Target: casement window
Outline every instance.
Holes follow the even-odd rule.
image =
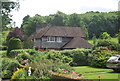
[[[54,37],[50,36],[52,37],[47,37],[47,42],[62,42],[62,37]]]
[[[56,37],[56,42],[62,42],[62,37]]]
[[[47,37],[47,42],[55,42],[55,37]]]

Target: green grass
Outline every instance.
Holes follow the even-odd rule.
[[[113,42],[118,43],[118,39],[116,38],[111,38],[110,40]],[[91,44],[93,44],[93,40],[89,40],[87,41]],[[100,39],[95,40],[98,41]]]
[[[90,79],[98,79],[98,76],[101,76],[101,79],[118,79],[118,76],[120,76],[120,73],[114,73],[112,69],[107,69],[99,68],[95,68],[88,66],[81,66],[77,67],[73,67],[73,69],[77,72],[75,73],[79,73],[83,75],[82,76],[81,78]]]

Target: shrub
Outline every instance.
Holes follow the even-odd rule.
[[[115,43],[109,40],[99,40],[97,44],[97,47],[103,46],[104,47],[111,46],[112,44],[116,44]]]
[[[45,53],[47,54],[45,55],[47,59],[53,59],[51,60],[56,61],[70,64],[72,62],[72,58],[69,57],[64,55],[65,54],[61,54],[61,52],[53,50],[50,51]]]
[[[92,66],[96,67],[100,67],[105,68],[106,67],[106,63],[108,59],[112,56],[112,52],[110,51],[105,47],[101,47],[97,48],[95,49],[97,50],[93,50],[91,54],[89,54],[89,64]]]
[[[33,49],[18,49],[14,50],[11,50],[9,55],[12,57],[14,57],[21,53],[25,53],[26,52],[30,54],[31,55],[38,53],[38,51],[36,51]]]
[[[103,32],[100,36],[100,39],[110,39],[111,37],[107,32]]]
[[[11,38],[9,41],[9,43],[7,53],[8,56],[12,56],[9,54],[11,50],[16,49],[21,49],[22,47],[22,43],[20,39],[16,38]]]
[[[27,70],[26,70],[23,68],[20,69],[13,73],[12,78],[13,79],[26,79],[27,75]]]
[[[120,51],[120,44],[113,44],[110,46],[112,50],[119,51]]]
[[[74,66],[79,65],[88,65],[87,61],[88,55],[90,51],[89,49],[74,49],[72,50],[65,50],[61,51],[61,53],[67,56],[72,58],[72,61],[70,65]]]
[[[8,70],[3,70],[2,73],[2,78],[4,78],[8,79],[9,78],[10,79],[12,75],[12,71]]]
[[[0,56],[1,58],[6,57],[6,51],[0,51]]]
[[[0,50],[7,50],[7,46],[1,46],[0,44]]]
[[[34,77],[39,78],[37,77],[42,78],[46,76],[50,76],[50,72],[53,72],[62,73],[63,69],[67,69],[69,71],[73,70],[72,69],[68,64],[64,64],[60,62],[55,61],[46,59],[41,59],[40,62],[33,62],[30,64],[33,70],[32,75],[32,76],[36,76]]]
[[[11,77],[11,73],[17,70],[17,67],[20,65],[19,62],[14,59],[6,58],[1,58],[2,66],[3,67],[2,70],[3,75],[2,78],[10,78]],[[9,74],[9,72],[10,72],[10,73]]]
[[[25,52],[23,53],[18,54],[18,57],[17,55],[16,59],[20,64],[24,65],[31,61],[31,57],[30,57],[29,53]]]

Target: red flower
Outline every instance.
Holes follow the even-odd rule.
[[[63,71],[67,71],[65,68]]]
[[[101,76],[98,76],[98,78],[101,78]]]
[[[78,74],[79,78],[82,74]]]

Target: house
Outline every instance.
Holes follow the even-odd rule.
[[[67,49],[82,48],[90,48],[92,45],[88,43],[85,39],[86,39],[85,33],[83,31],[80,27],[70,27],[54,26],[49,26],[39,25],[36,27],[36,31],[35,33],[31,35],[32,40],[34,40],[34,46],[38,46],[43,49],[47,48],[50,49]]]

